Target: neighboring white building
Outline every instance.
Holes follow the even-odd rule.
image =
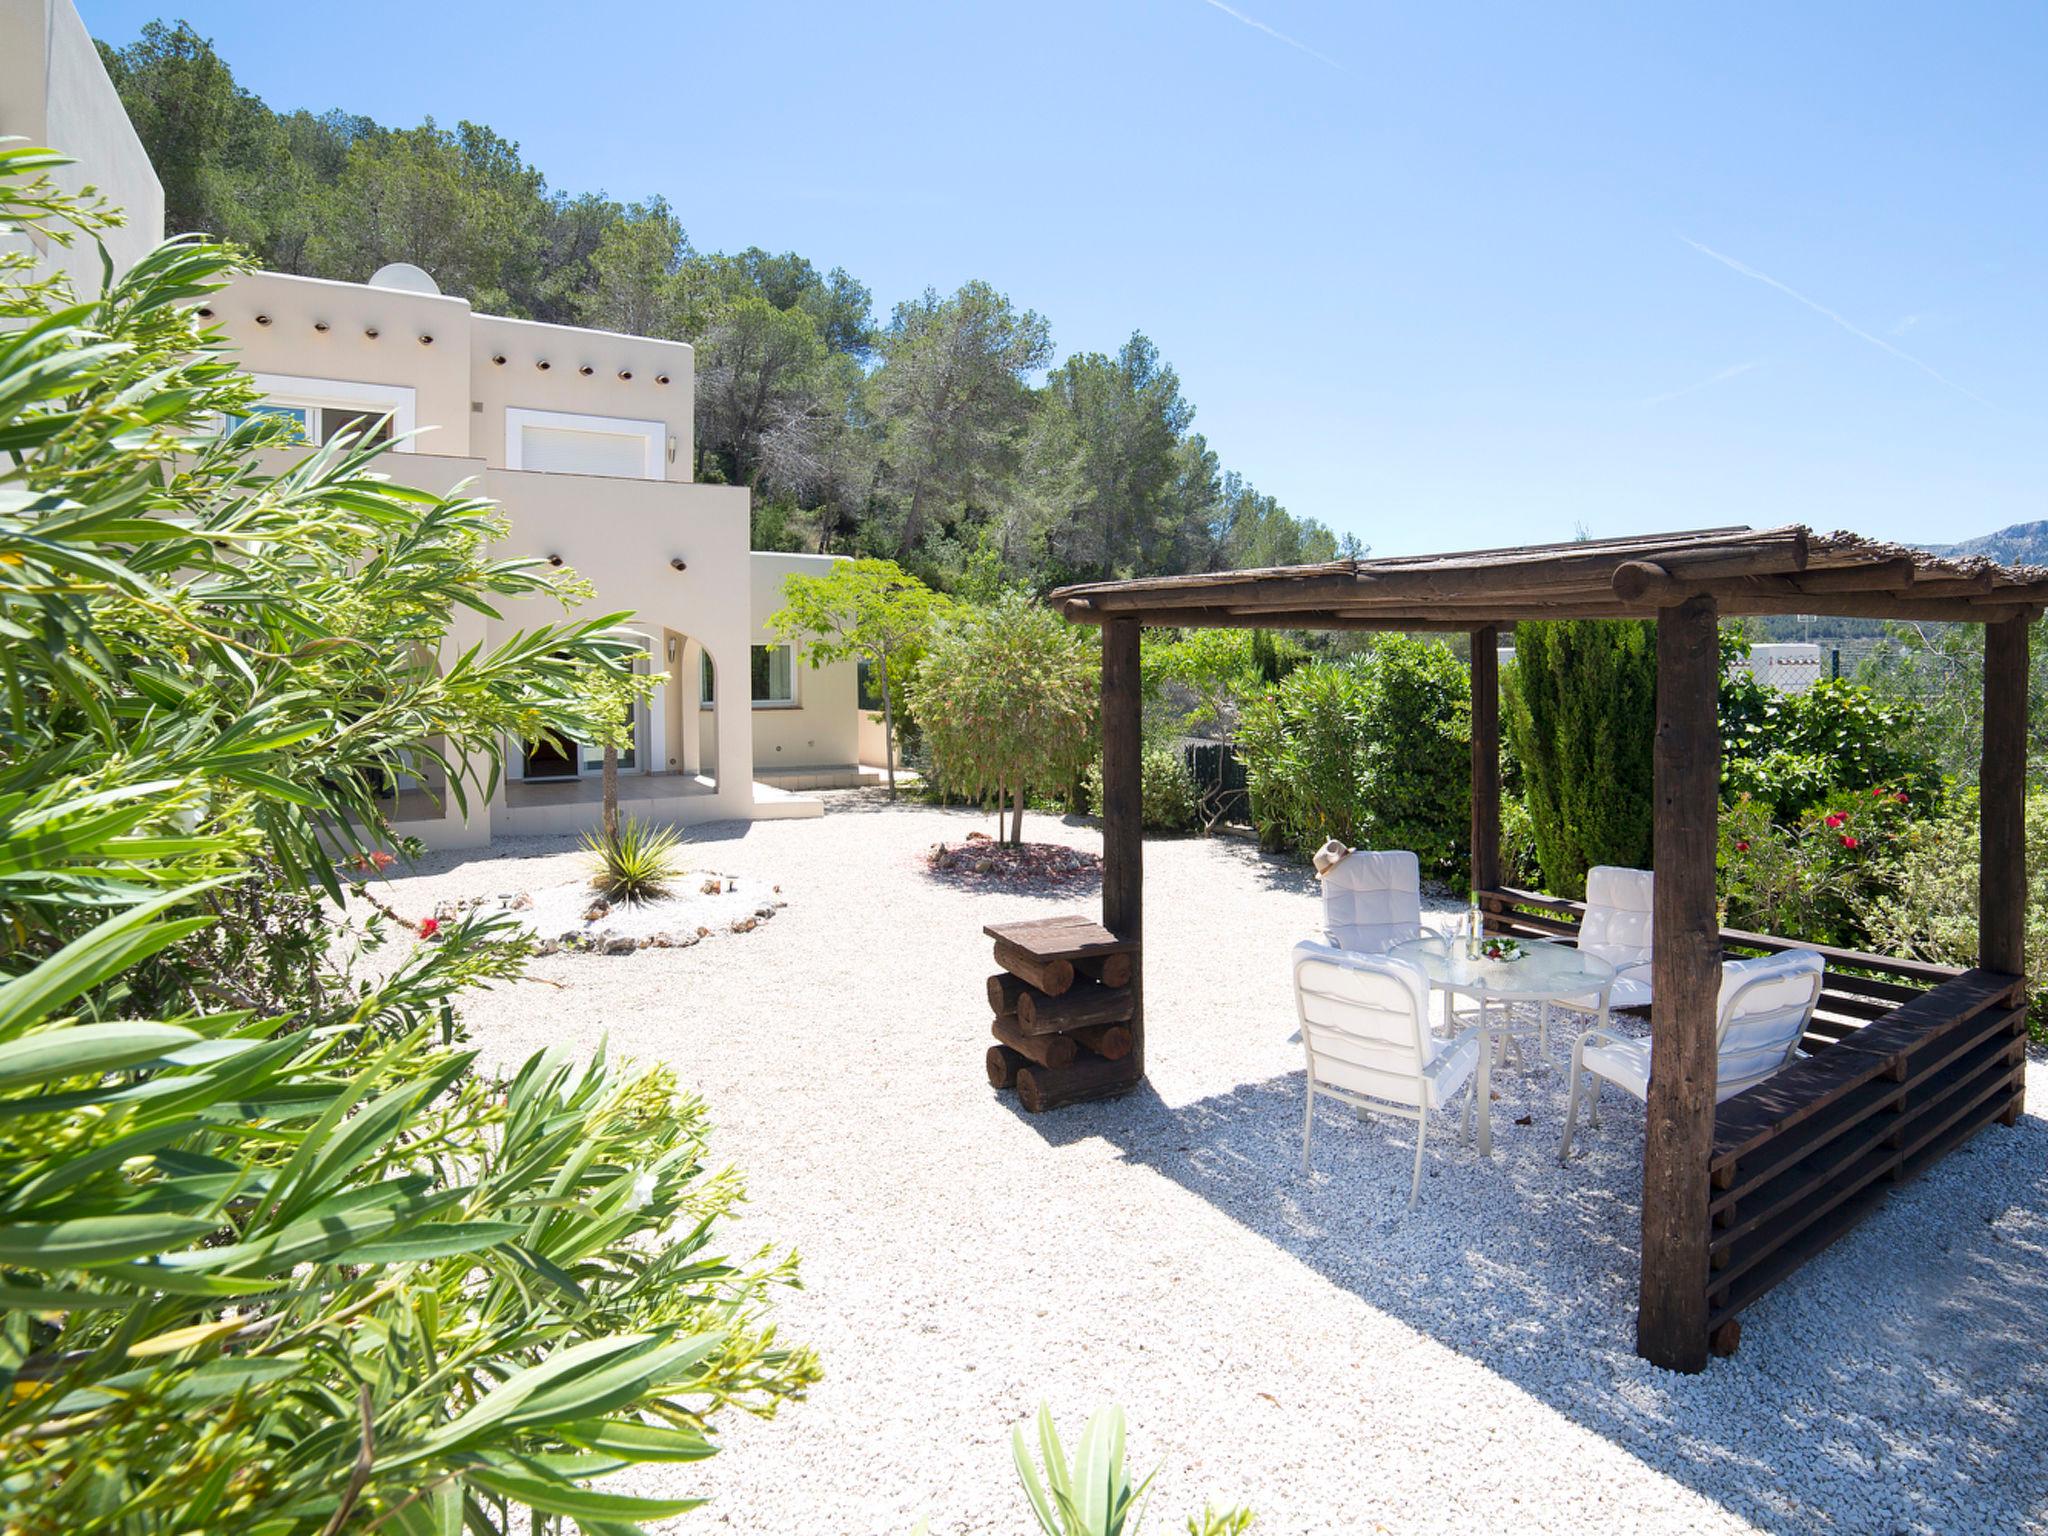
[[[821,803],[791,791],[863,782],[856,668],[850,663],[814,668],[765,630],[789,574],[825,572],[835,557],[749,552],[749,494],[745,488],[692,484],[693,360],[688,344],[475,314],[465,300],[441,294],[428,274],[400,263],[360,285],[265,272],[244,275],[205,306],[275,410],[295,417],[311,441],[386,414],[400,438],[390,472],[436,493],[465,485],[499,503],[511,526],[502,552],[571,566],[596,592],[582,613],[632,612],[624,630],[646,649],[645,670],[667,675],[635,720],[634,746],[621,762],[621,798],[633,815],[684,822],[819,815]],[[79,157],[77,182],[94,181],[130,208],[117,259],[128,264],[162,237],[162,194],[69,0],[0,0],[0,129]],[[597,822],[599,751],[508,741],[505,774],[494,797],[461,820],[428,782],[400,793],[399,829],[439,847],[482,845],[495,836],[580,830]],[[450,655],[560,615],[529,603],[498,622],[462,611],[448,643]],[[15,75],[49,82],[40,93],[19,94]]]

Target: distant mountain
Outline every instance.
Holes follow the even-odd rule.
[[[1922,546],[1930,553],[1941,556],[1985,556],[2004,564],[2033,564],[2048,565],[2048,520],[2013,525],[1989,534],[1954,544]]]

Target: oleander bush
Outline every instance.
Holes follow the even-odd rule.
[[[93,240],[105,215],[53,188],[48,151],[12,148],[0,158],[0,624],[8,659],[0,707],[0,1390],[0,1530],[72,1533],[502,1533],[571,1518],[586,1532],[622,1533],[695,1502],[613,1494],[603,1480],[634,1463],[701,1459],[721,1410],[768,1412],[815,1377],[813,1357],[777,1341],[767,1307],[793,1260],[718,1257],[715,1236],[740,1187],[705,1166],[705,1111],[664,1073],[544,1053],[501,1079],[477,1072],[453,1009],[464,990],[517,977],[527,946],[502,919],[470,915],[407,947],[357,884],[391,862],[383,789],[399,774],[444,781],[457,806],[495,785],[501,743],[556,730],[597,740],[637,689],[604,617],[536,624],[504,642],[440,656],[454,609],[582,600],[583,586],[491,552],[504,527],[488,503],[393,485],[376,446],[348,440],[290,452],[283,424],[257,416],[220,433],[254,398],[193,309],[233,272],[230,252],[174,241],[92,296],[35,273],[20,235]]]
[[[1469,855],[1470,681],[1465,667],[1442,642],[1390,635],[1361,657],[1300,665],[1243,708],[1236,740],[1247,770],[1254,821],[1265,845],[1306,855],[1331,837],[1356,847],[1403,848],[1416,852],[1424,874],[1447,879],[1462,878]]]
[[[1144,830],[1171,833],[1197,831],[1203,826],[1198,787],[1181,748],[1167,743],[1148,743],[1143,747],[1140,761],[1141,823]],[[1084,772],[1083,802],[1099,811],[1102,803],[1102,774],[1100,757],[1095,758]]]
[[[1881,697],[1868,686],[1842,679],[1823,679],[1802,693],[1783,692],[1758,683],[1744,672],[1723,678],[1720,700],[1724,799],[1730,802],[1745,794],[1770,806],[1775,816],[1790,821],[1836,794],[1880,785],[1905,794],[1921,813],[1933,813],[1944,791],[1940,764],[1923,747],[1922,709],[1906,701]]]
[[[1904,859],[1913,822],[1910,795],[1887,786],[1874,786],[1866,792],[1837,791],[1791,818],[1780,818],[1768,803],[1745,794],[1723,811],[1720,825],[1718,871],[1725,923],[1732,927],[1869,951],[1874,941],[1870,918],[1879,905],[1900,895],[1905,877]]]

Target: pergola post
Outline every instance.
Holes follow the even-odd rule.
[[[1133,1078],[1144,1073],[1144,1023],[1142,919],[1141,695],[1139,625],[1134,619],[1116,618],[1102,624],[1101,714],[1103,858],[1102,925],[1118,938],[1140,946],[1133,954],[1131,1032],[1134,1043],[1128,1061]]]
[[[1668,1370],[1703,1370],[1708,1358],[1709,1168],[1715,1119],[1717,1066],[1716,1022],[1721,959],[1715,892],[1720,756],[1717,704],[1719,663],[1716,601],[1699,594],[1661,612],[1657,622],[1657,719],[1654,752],[1655,856],[1652,1057],[1646,1116],[1637,1351]]]
[[[1979,966],[1993,970],[2023,975],[2026,884],[2024,815],[2030,626],[2025,615],[1986,624],[1982,748],[1980,771],[1980,861]],[[2006,1123],[2015,1123],[2022,1108],[2023,1081]]]
[[[1471,886],[1476,890],[1488,890],[1500,885],[1501,767],[1499,731],[1498,630],[1488,625],[1472,632],[1470,672],[1471,684],[1470,743],[1471,760],[1470,845]]]

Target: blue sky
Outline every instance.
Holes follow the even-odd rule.
[[[513,137],[559,188],[669,197],[700,248],[789,247],[868,282],[880,305],[982,276],[1049,317],[1059,350],[1109,349],[1140,327],[1162,347],[1223,461],[1287,503],[1388,553],[1720,524],[1797,521],[1932,542],[2048,515],[2048,8],[2037,5],[1360,5],[1291,0],[1050,0],[1037,4],[397,4],[360,0],[290,19],[273,4],[185,5],[248,85],[278,108],[343,106],[391,123],[474,118]],[[121,0],[79,0],[95,35],[123,42],[164,8]]]

